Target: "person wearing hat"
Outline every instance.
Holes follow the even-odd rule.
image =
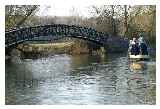
[[[140,48],[140,51],[142,55],[148,55],[148,49],[146,48],[148,48],[144,39],[143,35],[140,33],[140,36],[138,40],[138,44]]]
[[[138,42],[140,46],[141,43],[145,43],[144,37],[143,36],[141,32],[139,35],[139,37]]]

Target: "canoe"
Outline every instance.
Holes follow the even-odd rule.
[[[149,55],[129,55],[129,58],[132,59],[149,59]]]

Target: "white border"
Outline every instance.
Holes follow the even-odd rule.
[[[0,90],[1,88],[0,93],[0,104],[4,104],[5,96],[4,97],[5,93],[5,89],[4,91],[5,87],[5,44],[4,46],[5,42],[5,36],[4,38],[5,34],[4,32],[5,30],[5,18],[4,13],[5,15],[5,9],[3,5],[0,5],[0,11],[1,9],[0,14]]]
[[[85,3],[89,2],[95,4],[95,0],[5,0],[1,0],[0,5],[0,106],[1,104],[0,108],[11,109],[20,109],[24,108],[28,109],[28,107],[32,109],[32,108],[47,109],[45,108],[50,109],[57,108],[63,109],[70,108],[68,109],[81,108],[93,108],[102,109],[111,108],[115,109],[120,108],[135,108],[139,109],[144,108],[149,108],[153,109],[155,108],[159,108],[160,102],[160,65],[159,67],[160,63],[160,37],[159,39],[160,31],[160,0],[99,0],[98,6],[99,5],[103,4],[110,5],[125,5],[123,4],[130,5],[155,5],[156,3],[157,11],[156,9],[157,13],[156,18],[157,19],[156,24],[157,25],[156,30],[157,30],[156,35],[157,39],[156,40],[157,44],[156,51],[157,58],[156,65],[157,69],[156,74],[157,90],[156,99],[157,104],[156,106],[152,105],[153,106],[143,105],[137,105],[139,106],[131,105],[132,106],[124,105],[90,105],[84,106],[86,105],[79,106],[75,106],[67,105],[67,108],[66,105],[59,106],[55,105],[38,105],[32,106],[34,105],[27,106],[29,105],[13,106],[6,106],[4,105],[5,101],[5,60],[5,39],[4,35],[5,35],[4,31],[5,26],[4,24],[5,20],[4,15],[5,14],[4,7],[6,5],[47,5],[54,5],[55,3],[55,1],[59,1],[59,3],[69,2],[73,3],[73,1],[75,2],[75,1],[83,3]]]
[[[9,4],[7,5],[19,4],[19,5],[23,4],[25,5],[30,4],[34,5],[32,4],[48,5],[53,5],[58,2],[59,3],[63,3],[61,4],[67,3],[69,2],[70,4],[79,3],[85,3],[83,4],[89,3],[101,5],[107,4],[108,5],[112,4],[113,5],[122,5],[126,4],[135,5],[153,5],[159,2],[158,1],[158,0],[2,0],[4,1],[0,3],[3,4]],[[96,2],[98,1],[98,3]]]
[[[159,38],[160,34],[160,4],[156,6],[156,93],[157,91],[156,96],[156,104],[159,105],[160,105],[160,36]]]

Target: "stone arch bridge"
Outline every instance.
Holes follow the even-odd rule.
[[[11,48],[17,45],[26,41],[31,41],[32,39],[37,38],[41,36],[51,36],[55,38],[53,39],[56,39],[64,37],[71,37],[78,38],[94,42],[95,43],[105,47],[108,51],[112,52],[117,51],[119,52],[126,51],[128,47],[128,40],[124,38],[111,36],[109,34],[101,32],[99,32],[92,28],[83,27],[79,26],[71,25],[72,26],[61,24],[53,24],[55,25],[50,25],[38,26],[21,28],[17,29],[13,29],[5,32],[5,48]]]

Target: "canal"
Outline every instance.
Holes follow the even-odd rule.
[[[22,59],[16,58],[11,61],[6,61],[6,68],[5,75],[6,87],[5,92],[6,104],[30,105],[39,104],[37,105],[46,104],[56,105],[71,104],[76,104],[80,105],[89,104],[115,104],[156,104],[156,65],[154,56],[150,61],[130,62],[125,54],[110,54],[101,56],[99,55],[75,55],[75,56],[63,54],[58,54],[60,55],[56,55],[34,59],[28,58]]]

